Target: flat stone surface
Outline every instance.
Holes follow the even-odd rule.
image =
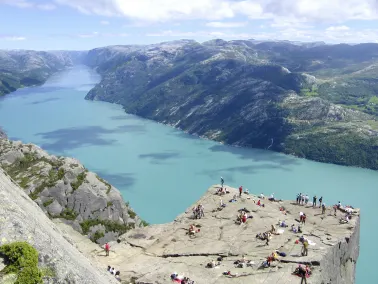
[[[232,192],[221,197],[227,207],[220,211],[216,210],[220,203],[220,196],[214,194],[218,188],[213,185],[196,204],[203,204],[205,216],[201,219],[192,220],[192,206],[171,223],[135,229],[122,236],[120,243],[112,242],[110,256],[105,258],[103,250],[74,232],[69,233],[76,243],[80,243],[81,251],[105,269],[110,264],[121,271],[122,280],[137,279],[136,283],[170,283],[170,273],[176,272],[189,277],[197,283],[300,283],[300,278],[291,274],[300,263],[312,264],[313,274],[306,283],[354,283],[354,268],[358,256],[359,228],[359,209],[355,214],[349,224],[340,224],[339,219],[345,214],[340,211],[333,217],[333,208],[328,208],[325,215],[321,215],[321,209],[298,205],[293,201],[272,202],[264,199],[265,208],[256,205],[258,198],[254,195],[244,194],[233,203],[229,202],[238,189],[228,188]],[[279,228],[276,224],[284,219],[288,225],[298,225],[299,212],[304,212],[307,216],[306,223],[302,228],[303,234],[295,234],[287,228]],[[288,256],[280,258],[281,262],[273,262],[271,268],[259,269],[260,264],[275,250],[285,252]],[[270,230],[271,225],[276,225],[277,230],[284,229],[282,234],[273,236],[268,246],[262,241],[256,238],[256,234]],[[247,208],[251,213],[254,219],[248,219],[247,223],[240,225],[235,223],[238,209]],[[302,235],[313,243],[309,248],[309,256],[301,257],[302,246],[294,243]],[[243,256],[254,263],[252,267],[236,268],[234,262]],[[205,268],[208,262],[216,260],[218,256],[226,256],[219,268]],[[193,237],[186,235],[190,224],[200,227],[200,232]],[[230,271],[238,277],[222,276],[223,271]],[[283,205],[287,211],[286,215],[279,210]]]

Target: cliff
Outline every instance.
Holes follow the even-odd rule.
[[[323,216],[320,209],[299,205],[292,201],[271,202],[266,199],[261,200],[265,207],[257,206],[258,196],[244,194],[233,203],[228,202],[234,194],[238,194],[236,189],[228,188],[232,192],[222,197],[227,207],[219,210],[220,197],[215,194],[218,186],[212,186],[201,199],[170,223],[145,227],[132,230],[120,237],[121,243],[111,242],[112,251],[109,258],[104,260],[100,249],[64,224],[58,223],[59,227],[76,242],[80,243],[81,251],[96,263],[101,263],[104,267],[109,263],[121,271],[122,279],[136,284],[168,283],[173,272],[186,276],[200,284],[223,283],[300,283],[300,278],[291,274],[299,264],[308,264],[313,271],[307,283],[326,284],[354,284],[356,263],[359,255],[359,209],[354,209],[353,217],[348,224],[339,224],[339,218],[345,215],[340,210],[334,217],[332,208],[328,208]],[[298,225],[299,212],[304,212],[307,216],[306,224],[302,226],[303,233],[294,233],[287,228],[279,228],[276,224],[284,219],[288,225]],[[271,229],[271,225],[276,225],[277,230],[282,229],[283,233],[272,237],[268,245],[263,241],[256,238],[256,234],[265,232]],[[261,263],[276,250],[286,253],[286,257],[279,257],[280,261],[273,262],[269,268],[261,268]],[[235,223],[238,210],[243,208],[249,210],[253,218],[241,225]],[[294,243],[303,235],[310,243],[308,256],[301,256],[302,245]],[[204,205],[204,216],[200,219],[192,219],[192,208],[199,204]],[[235,267],[234,261],[242,259],[243,255],[252,263],[242,268]],[[206,264],[222,256],[223,260],[218,268],[206,268]],[[201,231],[190,238],[187,233],[190,223]],[[223,275],[223,271],[230,271],[235,277]],[[279,209],[284,206],[287,214]]]
[[[130,229],[144,224],[124,200],[118,190],[94,173],[87,170],[78,160],[71,158],[58,157],[48,154],[36,145],[16,142],[3,138],[0,142],[0,166],[40,207],[50,218],[59,218],[79,232],[88,236],[92,241],[102,244],[109,240],[113,240]]]
[[[11,181],[9,177],[0,168],[0,246],[12,243],[18,241],[25,241],[32,245],[39,252],[38,261],[39,268],[43,271],[43,277],[44,283],[63,283],[92,284],[119,283],[112,277],[91,264],[88,259],[78,252],[71,240],[67,236],[63,238],[63,234],[28,196],[24,191]],[[0,272],[0,283],[15,283],[16,279],[14,274],[4,275]],[[0,254],[0,270],[4,268],[3,259]]]
[[[233,41],[213,40],[202,44],[189,40],[183,40],[143,46],[113,46],[91,50],[85,60],[86,64],[96,69],[102,75],[102,81],[87,94],[86,99],[99,100],[121,104],[127,112],[170,125],[190,133],[232,145],[268,149],[318,161],[377,169],[378,126],[376,119],[378,113],[376,81],[374,75],[377,45],[336,46],[320,46],[310,47],[294,45],[289,43],[255,43],[251,41]]]
[[[54,51],[48,52],[42,51],[20,50],[0,50],[0,64],[1,68],[0,73],[0,96],[7,94],[23,87],[43,84],[52,74],[65,68],[81,62],[86,54],[86,52],[78,51]]]

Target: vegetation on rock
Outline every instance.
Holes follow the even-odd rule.
[[[103,225],[105,228],[105,232],[115,232],[120,234],[121,235],[134,228],[134,224],[125,225],[127,224],[122,224],[118,222],[109,220],[89,219],[80,223],[81,229],[82,227],[83,234],[88,234],[89,231],[91,227],[98,225]]]
[[[38,251],[26,242],[12,242],[14,243],[6,244],[0,246],[0,252],[5,258],[7,265],[2,272],[7,274],[9,273],[13,273],[17,274],[17,279],[15,284],[33,284],[42,283],[42,273],[38,267]]]

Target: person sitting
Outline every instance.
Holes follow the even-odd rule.
[[[298,231],[294,224],[292,224],[291,229],[292,232],[297,233]]]
[[[268,200],[271,201],[275,201],[274,194],[273,192]]]
[[[224,200],[220,199],[220,208],[222,208],[226,207],[226,204],[222,201]]]
[[[285,227],[284,228],[288,227],[288,226],[285,221],[284,219],[283,221],[279,223],[280,228],[281,227]]]
[[[121,281],[120,276],[120,271],[117,271],[115,274],[115,278],[119,281]]]
[[[116,273],[115,272],[115,268],[114,267],[112,268],[108,271],[112,274]]]
[[[107,270],[109,273],[111,269],[111,266],[108,265]]]
[[[243,192],[248,195],[249,195],[249,190],[247,189]]]

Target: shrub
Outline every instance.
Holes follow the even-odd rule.
[[[13,273],[17,274],[17,279],[15,284],[33,284],[42,283],[42,274],[38,267],[38,251],[26,242],[15,242],[10,244],[5,244],[0,247],[0,254],[4,255],[7,265],[3,270],[3,272],[7,273]]]
[[[103,236],[104,238],[104,233],[100,231],[96,231],[92,237],[90,238],[92,242],[95,242],[96,243],[98,239],[102,238]]]
[[[136,214],[133,210],[129,209],[128,208],[128,213],[131,218],[134,219],[136,216]]]

